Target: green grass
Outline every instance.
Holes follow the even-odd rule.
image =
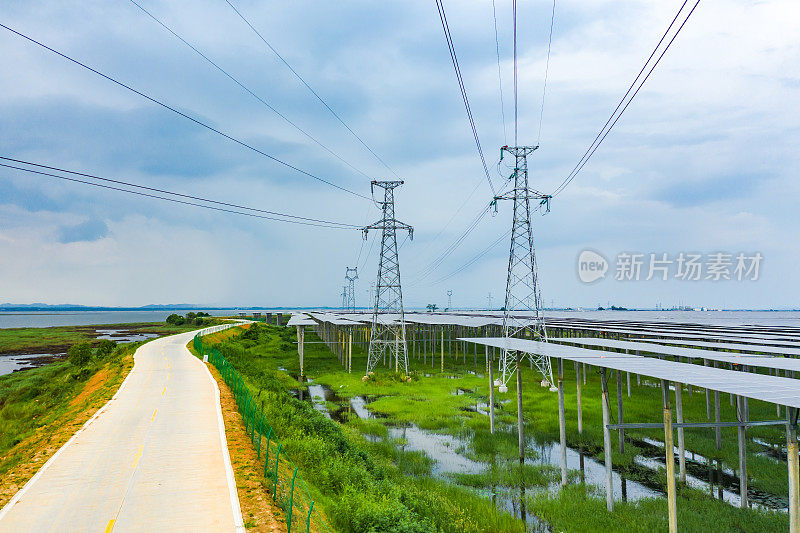
[[[578,532],[639,531],[647,532],[664,531],[668,529],[667,509],[663,499],[645,499],[630,503],[615,502],[613,514],[607,511],[604,493],[594,488],[574,484],[554,494],[540,492],[528,498],[529,509],[549,523],[554,531]],[[677,525],[679,531],[696,532],[716,531],[749,532],[788,531],[788,516],[784,513],[753,510],[745,510],[720,503],[697,491],[685,489],[679,492],[677,499]]]
[[[336,530],[350,532],[476,532],[481,531],[524,532],[523,522],[501,512],[488,500],[469,489],[429,477],[432,462],[423,453],[400,450],[391,440],[369,443],[355,427],[368,427],[372,434],[382,432],[372,423],[365,421],[342,425],[327,418],[308,403],[296,399],[287,391],[302,386],[289,372],[281,371],[278,367],[290,368],[292,358],[296,359],[296,346],[291,343],[293,330],[259,325],[236,337],[223,342],[217,347],[242,375],[264,410],[268,422],[275,429],[283,451],[299,468],[314,497]],[[331,360],[331,354],[323,344],[308,344],[305,352],[311,368],[313,361]],[[361,382],[360,376],[345,374],[353,385]],[[308,334],[306,340],[314,340],[316,336]]]
[[[83,405],[76,405],[72,402],[83,390],[87,383],[101,370],[107,370],[109,377],[119,376],[124,357],[133,352],[140,343],[120,345],[111,355],[101,359],[94,358],[87,366],[77,367],[67,361],[56,362],[41,367],[0,376],[0,475],[28,458],[25,454],[19,455],[14,453],[15,446],[32,436],[41,428],[63,419],[66,414],[73,412]]]
[[[496,395],[496,402],[506,401],[496,407],[497,433],[489,434],[488,417],[474,412],[476,402],[485,402],[489,392],[482,354],[475,360],[471,347],[465,358],[460,349],[458,359],[445,352],[445,372],[441,374],[438,339],[433,366],[429,352],[427,366],[410,353],[412,382],[405,383],[399,375],[381,368],[366,382],[361,379],[367,362],[364,350],[356,344],[353,349],[353,373],[347,373],[335,355],[314,334],[306,332],[305,371],[315,383],[327,385],[342,399],[360,395],[370,399],[369,410],[381,417],[365,420],[349,415],[340,426],[352,441],[362,434],[384,438],[389,426],[408,424],[458,437],[466,446],[458,451],[473,459],[496,465],[492,473],[450,475],[453,484],[480,489],[491,487],[546,486],[560,479],[560,470],[550,465],[527,465],[522,473],[516,461],[517,451],[515,386],[511,382],[508,393]],[[293,328],[270,328],[269,333],[227,342],[225,353],[245,375],[271,374],[284,390],[306,387],[294,378],[300,373]],[[696,491],[682,488],[678,505],[682,525],[704,524],[703,514],[721,517],[719,531],[770,531],[776,523],[788,528],[787,515],[736,509]],[[602,453],[602,429],[599,372],[591,372],[583,389],[584,434],[577,434],[576,374],[571,364],[564,369],[568,444],[600,457]],[[540,386],[539,377],[525,366],[523,371],[525,430],[538,443],[558,441],[557,395]],[[789,493],[785,464],[754,454],[762,447],[748,440],[748,472],[750,485],[779,496]],[[571,506],[571,512],[579,514],[572,523],[564,522],[558,510],[563,504],[561,494],[576,495],[574,486],[565,493],[539,493],[536,497],[537,513],[559,529],[578,531],[593,517],[595,496],[580,499],[587,503]],[[632,378],[632,397],[623,396],[626,422],[663,422],[660,387],[643,379],[640,387]],[[715,449],[713,429],[686,430],[686,449],[720,461],[729,468],[738,469],[738,454],[735,429],[723,429],[722,451]],[[634,531],[652,530],[654,521],[628,517],[643,511],[657,516],[666,515],[665,499],[653,498],[619,506],[618,523]],[[627,443],[625,454],[619,454],[614,433],[613,461],[630,479],[665,488],[664,471],[652,471],[632,465],[634,457],[642,451],[632,443]],[[696,390],[691,396],[683,389],[684,416],[687,421],[706,420],[705,393]],[[781,443],[786,439],[782,427],[762,427],[748,430],[748,437],[759,436],[768,442]],[[399,465],[399,458],[389,450],[393,443],[361,443],[359,447]],[[774,406],[750,401],[750,419],[775,419]],[[634,439],[648,437],[663,441],[663,430],[628,430],[627,436]],[[725,395],[721,395],[722,420],[733,420],[736,416]],[[409,473],[419,476],[425,473],[425,465],[410,459]],[[616,414],[616,383],[612,372],[610,382],[612,413]],[[534,444],[525,452],[528,457],[536,456]],[[570,480],[576,479],[576,472],[569,472]],[[598,524],[605,524],[603,517],[598,517]],[[599,501],[605,510],[604,496]],[[283,422],[290,426],[292,418]]]

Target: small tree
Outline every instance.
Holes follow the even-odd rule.
[[[89,363],[92,357],[92,348],[89,342],[84,341],[80,343],[76,344],[69,348],[68,353],[68,359],[71,364],[81,367]]]

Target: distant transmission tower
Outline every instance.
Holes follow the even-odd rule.
[[[378,229],[382,230],[380,257],[378,268],[371,333],[366,374],[373,370],[376,364],[388,353],[395,362],[395,371],[402,365],[403,372],[408,375],[408,357],[405,333],[404,315],[396,233],[398,229],[409,231],[409,236],[413,241],[413,227],[395,220],[394,189],[403,184],[403,181],[371,181],[371,188],[373,192],[376,186],[384,189],[384,199],[381,203],[383,218],[379,221],[362,229],[366,240],[369,230]]]
[[[345,278],[348,282],[346,304],[344,307],[351,312],[355,312],[356,303],[355,296],[355,282],[358,278],[357,267],[351,268],[346,266],[346,273]]]
[[[347,286],[343,286],[342,299],[342,309],[346,309],[347,305],[348,297],[347,291],[348,293],[348,288]]]
[[[527,156],[539,147],[513,147],[503,146],[501,150],[501,161],[503,152],[507,152],[515,157],[515,164],[513,176],[515,188],[503,195],[495,197],[495,200],[513,200],[513,217],[503,323],[503,336],[507,338],[518,337],[547,342],[534,246],[531,219],[531,200],[549,208],[550,197],[529,188],[528,180]],[[499,379],[495,382],[501,392],[507,392],[507,382],[515,372],[518,358],[529,356],[543,378],[542,386],[552,386],[553,380],[550,358],[508,350],[504,350],[501,356]]]
[[[447,290],[448,301],[447,310],[453,309],[452,308],[452,297],[453,291],[451,290]]]
[[[492,295],[490,291],[488,294],[488,310],[491,310],[492,308]]]

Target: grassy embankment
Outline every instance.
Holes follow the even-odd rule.
[[[559,477],[553,465],[527,465],[522,473],[514,460],[517,453],[515,431],[516,409],[513,401],[498,406],[498,433],[490,436],[486,417],[473,411],[477,402],[486,401],[488,386],[486,377],[467,373],[474,370],[473,353],[457,360],[446,355],[445,373],[439,373],[438,353],[434,369],[412,358],[412,367],[417,369],[412,383],[401,382],[400,376],[379,371],[375,378],[363,383],[360,371],[366,364],[364,351],[354,347],[353,374],[347,374],[332,353],[323,344],[306,344],[306,373],[317,383],[328,385],[341,398],[364,396],[372,399],[368,408],[382,417],[364,420],[346,413],[344,425],[329,421],[305,403],[290,398],[287,390],[305,387],[294,379],[299,370],[293,330],[259,326],[248,334],[222,343],[224,355],[249,379],[255,392],[267,393],[265,408],[272,411],[270,423],[285,432],[291,443],[290,457],[305,469],[304,475],[328,498],[327,507],[335,524],[345,531],[360,531],[361,522],[351,519],[369,506],[370,491],[348,479],[334,491],[326,490],[329,477],[348,465],[345,460],[317,450],[330,450],[330,432],[345,437],[349,445],[376,460],[393,462],[394,480],[402,479],[403,490],[390,492],[415,524],[425,524],[428,515],[404,504],[414,499],[421,484],[443,500],[453,497],[460,517],[486,513],[487,499],[479,498],[457,486],[430,479],[430,461],[422,455],[402,451],[402,444],[385,438],[391,425],[414,424],[422,428],[459,436],[465,444],[459,452],[487,464],[487,473],[454,475],[452,480],[471,487],[545,487]],[[558,529],[573,531],[600,528],[639,530],[664,529],[666,522],[665,500],[658,498],[618,505],[613,515],[606,513],[603,495],[576,485],[561,493],[531,490],[526,498],[530,509]],[[706,529],[711,519],[719,531],[772,530],[789,527],[786,514],[733,508],[698,491],[680,487],[678,505],[682,528]],[[573,446],[583,445],[590,453],[602,453],[599,377],[593,372],[584,390],[584,434],[576,433],[575,374],[570,364],[566,372],[568,443]],[[556,395],[542,388],[532,371],[523,372],[526,431],[540,443],[558,439]],[[752,484],[779,495],[787,492],[786,465],[751,453],[747,462]],[[657,422],[661,421],[660,390],[654,386],[634,386],[631,399],[625,398],[627,421]],[[719,457],[726,465],[736,466],[735,430],[723,431],[723,452],[715,452],[713,431],[686,431],[687,448],[709,457]],[[614,461],[630,478],[641,478],[651,485],[665,485],[663,472],[650,472],[633,466],[633,458],[639,451],[634,442],[627,443],[625,454],[614,453]],[[705,416],[705,394],[683,392],[685,419],[702,420]],[[774,407],[751,402],[751,417],[774,418]],[[781,431],[772,427],[749,431],[769,441],[780,442]],[[640,431],[628,433],[630,438],[664,438],[657,432]],[[482,521],[473,522],[474,530],[491,531],[495,525]],[[733,412],[726,400],[722,403],[723,419],[733,419]],[[521,527],[521,522],[505,517],[507,528]],[[497,401],[515,398],[514,386]],[[379,438],[374,443],[361,439],[361,434]],[[535,442],[525,453],[536,456]],[[759,445],[749,442],[748,449],[755,452]],[[483,362],[478,358],[478,373],[483,371]],[[307,334],[307,341],[318,340],[315,335]],[[448,512],[446,504],[438,515]],[[612,378],[610,390],[617,388]],[[313,420],[300,423],[300,418]]]
[[[0,506],[4,505],[67,440],[103,405],[112,397],[133,365],[133,352],[141,343],[121,345],[105,358],[94,358],[88,364],[79,367],[68,361],[60,361],[36,368],[0,376]]]
[[[289,373],[279,370],[280,360],[296,357],[296,345],[291,344],[293,330],[259,325],[218,345],[221,351],[245,378],[246,384],[262,404],[268,422],[275,428],[284,453],[297,465],[312,494],[316,508],[320,507],[335,530],[359,532],[422,532],[433,531],[454,532],[473,531],[524,532],[524,523],[496,510],[491,502],[467,489],[429,477],[431,462],[419,453],[400,450],[390,442],[369,443],[355,427],[331,421],[307,402],[295,399],[288,391],[301,386]],[[305,347],[308,361],[330,360],[330,351],[322,344],[310,344]]]

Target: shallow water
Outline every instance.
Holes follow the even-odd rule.
[[[152,333],[139,333],[132,330],[118,329],[97,329],[97,339],[109,339],[121,344],[148,340],[158,337],[158,334]]]
[[[407,450],[423,452],[435,461],[432,470],[433,475],[439,477],[451,473],[478,473],[484,471],[487,465],[470,459],[459,453],[458,449],[465,449],[467,443],[450,435],[445,435],[423,430],[414,425],[406,427],[389,428],[389,436],[394,439],[400,441],[400,446],[403,450]]]
[[[717,461],[710,460],[704,456],[687,451],[685,452],[686,478],[687,485],[704,491],[716,498],[738,507],[741,503],[740,490],[740,478],[731,468],[721,467]],[[664,452],[664,443],[647,438],[640,441],[635,441],[636,446],[643,447],[643,454],[633,460],[638,464],[652,469],[663,468],[666,464],[666,456]],[[788,511],[788,498],[761,491],[749,485],[747,491],[749,507]],[[674,445],[675,468],[678,472],[679,448]]]
[[[16,371],[25,370],[38,367],[66,357],[64,352],[59,354],[31,354],[9,355],[0,355],[0,375],[8,374]]]

